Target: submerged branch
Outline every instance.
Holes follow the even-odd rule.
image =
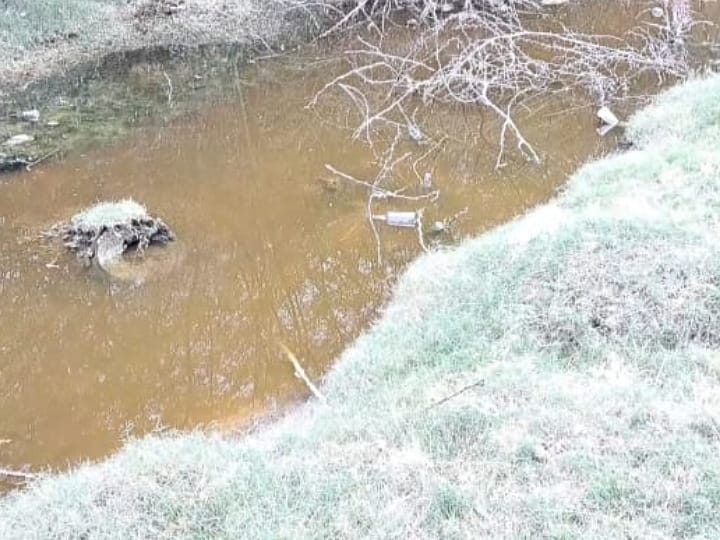
[[[302,367],[298,359],[286,345],[282,343],[279,344],[285,353],[287,358],[293,366],[295,375],[298,378],[302,380],[314,396],[321,402],[326,405],[328,404],[327,399],[319,390],[314,383],[310,380],[305,371]]]
[[[314,107],[325,94],[335,91],[343,92],[354,104],[359,118],[353,130],[353,138],[365,137],[372,146],[374,136],[384,128],[398,129],[420,100],[424,106],[430,103],[478,105],[488,111],[499,120],[499,146],[496,167],[502,167],[508,139],[514,140],[517,151],[531,161],[540,162],[539,154],[516,122],[514,107],[546,95],[565,93],[583,94],[596,106],[601,106],[613,99],[627,95],[634,81],[650,73],[659,81],[687,76],[689,68],[684,42],[694,24],[688,0],[663,0],[663,19],[657,23],[650,21],[641,22],[623,36],[588,34],[569,28],[558,20],[540,17],[543,7],[531,0],[517,0],[509,2],[473,1],[441,3],[433,0],[389,0],[381,2],[363,0],[348,9],[331,32],[359,20],[373,21],[377,27],[411,17],[415,28],[410,45],[400,53],[388,46],[382,36],[374,43],[359,37],[359,46],[350,48],[344,53],[350,67],[319,90],[307,106]]]
[[[38,474],[4,468],[0,468],[0,476],[12,478],[17,478],[23,480],[31,480],[36,478],[39,476]]]

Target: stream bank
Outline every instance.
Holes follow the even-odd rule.
[[[542,158],[540,165],[513,154],[497,168],[499,120],[472,104],[431,106],[409,116],[423,127],[402,124],[390,147],[413,159],[388,172],[386,156],[378,156],[379,144],[350,138],[352,112],[342,94],[327,92],[317,107],[305,107],[353,58],[337,52],[351,49],[360,35],[326,46],[312,43],[297,53],[242,65],[246,50],[211,46],[178,52],[163,47],[108,56],[95,71],[77,71],[77,80],[58,80],[59,111],[68,114],[52,129],[76,129],[65,136],[76,151],[4,183],[0,204],[2,291],[10,301],[0,315],[0,350],[8,360],[0,382],[14,391],[1,396],[0,463],[17,468],[71,467],[79,461],[107,456],[128,436],[166,428],[191,429],[222,419],[280,410],[307,395],[284,355],[286,348],[303,361],[312,380],[321,379],[340,352],[372,323],[404,267],[425,248],[440,249],[489,229],[549,199],[582,161],[615,150],[623,130],[598,137],[595,110],[554,95],[518,112],[517,121]],[[118,200],[133,196],[161,215],[178,233],[179,245],[167,250],[149,250],[145,258],[115,269],[132,278],[140,262],[163,279],[111,283],[85,272],[56,246],[36,239],[41,232],[102,200]],[[566,11],[563,16],[601,32],[605,26],[633,25],[625,4],[616,11],[594,4]],[[407,27],[384,39],[389,51],[412,48],[417,30]],[[388,215],[416,216],[420,210],[427,228],[400,230],[389,225]],[[652,81],[640,89],[643,97],[659,89]],[[615,109],[622,118],[636,103]],[[124,133],[114,145],[97,144]],[[433,233],[434,223],[452,224]],[[378,178],[385,184],[368,190]],[[82,140],[92,142],[81,154]]]
[[[0,172],[22,171],[73,152],[81,153],[99,145],[121,140],[138,127],[163,124],[203,107],[227,101],[241,95],[241,72],[247,63],[282,58],[316,38],[354,8],[352,3],[331,0],[320,4],[298,0],[248,0],[220,3],[203,0],[176,1],[156,0],[133,0],[121,3],[102,0],[76,0],[55,8],[52,0],[41,0],[29,8],[11,1],[5,8],[2,31],[7,39],[0,46],[0,54],[13,58],[0,69]],[[568,5],[548,6],[530,16],[583,28],[591,34],[621,34],[649,13],[635,6]],[[707,30],[704,43],[689,43],[695,67],[717,63],[720,50],[712,43],[717,31]],[[409,4],[409,13],[388,22],[406,40],[412,39],[402,25],[416,28],[417,20],[410,17],[422,6],[422,2]],[[701,22],[717,19],[717,9],[701,2],[692,4]],[[373,24],[351,26],[352,32],[369,39],[376,37]],[[342,37],[344,26],[332,34],[336,51],[349,41]],[[372,2],[368,12],[384,12],[383,3]],[[361,12],[355,19],[367,22]]]
[[[312,401],[260,432],[238,440],[207,434],[156,435],[133,441],[110,459],[32,482],[26,490],[0,498],[0,536],[8,538],[85,536],[99,538],[155,537],[434,538],[717,538],[720,533],[720,457],[717,434],[720,400],[717,328],[720,264],[714,248],[718,243],[720,78],[716,76],[674,88],[628,122],[634,150],[586,164],[573,176],[561,197],[454,249],[420,257],[401,278],[380,321],[343,354],[322,388],[328,404]]]

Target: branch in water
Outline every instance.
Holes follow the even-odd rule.
[[[326,397],[322,394],[312,381],[310,380],[297,358],[285,344],[281,343],[280,345],[287,357],[287,358],[291,363],[293,365],[296,377],[302,380],[316,398],[321,402],[326,405],[328,404]]]

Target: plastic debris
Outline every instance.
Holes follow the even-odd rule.
[[[651,9],[651,14],[653,18],[659,19],[664,17],[665,13],[662,7],[656,6]]]
[[[614,113],[607,107],[603,106],[598,110],[597,115],[604,124],[596,130],[600,136],[604,136],[617,126],[620,125],[620,121]]]
[[[390,211],[385,215],[374,216],[374,219],[381,221],[385,221],[389,226],[400,227],[413,228],[417,227],[418,219],[418,215],[416,212],[400,211]]]
[[[32,110],[22,111],[20,115],[22,120],[31,123],[35,123],[39,122],[40,118],[40,112],[35,109]]]

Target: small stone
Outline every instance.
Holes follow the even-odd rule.
[[[95,256],[99,265],[103,267],[120,257],[125,250],[125,244],[122,235],[112,230],[103,233],[97,238],[95,248]]]
[[[408,127],[408,134],[411,139],[416,142],[420,142],[424,140],[425,136],[418,126],[414,124],[408,124],[407,129]]]
[[[546,463],[548,460],[548,453],[543,447],[539,446],[535,446],[532,448],[531,459],[538,463]]]
[[[21,119],[26,122],[35,123],[39,122],[40,118],[40,112],[34,108],[33,110],[29,110],[21,112]]]
[[[32,164],[32,159],[28,156],[6,156],[0,155],[0,173],[8,173],[19,170],[28,166]]]
[[[333,192],[338,191],[340,184],[340,180],[335,177],[322,177],[317,179],[323,186],[326,190]]]
[[[651,14],[653,18],[659,19],[663,17],[664,15],[664,11],[662,7],[656,6],[651,9]]]
[[[20,134],[12,137],[4,142],[4,146],[17,146],[31,142],[34,140],[34,137],[26,134]]]
[[[433,234],[440,234],[446,231],[447,228],[445,223],[441,221],[435,221],[432,225],[429,231]]]
[[[424,190],[429,191],[432,187],[432,173],[430,172],[425,172],[425,173],[423,177],[422,186]]]
[[[162,7],[163,14],[170,16],[174,15],[184,8],[184,0],[165,0],[165,1]]]

